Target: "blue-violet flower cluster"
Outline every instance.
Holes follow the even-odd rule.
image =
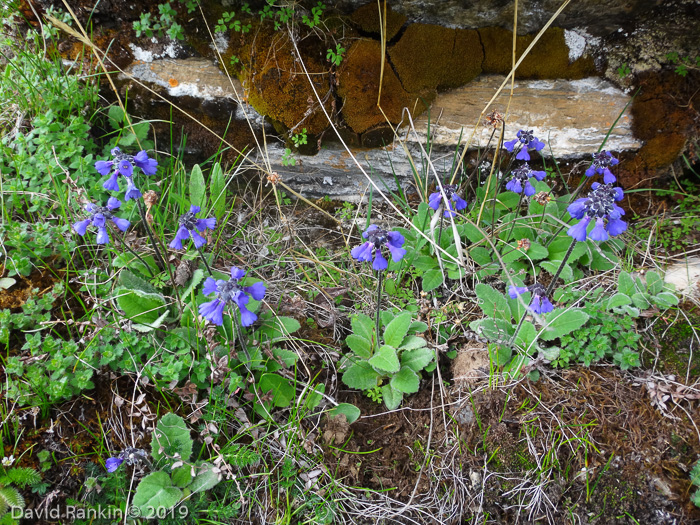
[[[109,161],[96,161],[95,166],[96,170],[102,175],[108,175],[112,169],[114,169],[109,179],[102,184],[104,188],[111,191],[119,191],[118,177],[120,174],[125,177],[127,184],[127,188],[125,196],[125,200],[138,199],[142,194],[135,185],[133,181],[133,176],[134,164],[138,167],[147,175],[152,175],[156,173],[158,164],[156,160],[149,158],[146,151],[141,151],[134,156],[128,154],[122,153],[119,147],[115,147],[111,151],[113,159]]]
[[[363,238],[368,239],[365,243],[352,249],[351,253],[352,257],[361,262],[368,262],[373,260],[373,269],[378,271],[385,270],[388,266],[388,262],[382,253],[381,248],[385,246],[391,254],[393,261],[398,262],[403,258],[407,251],[401,247],[405,241],[404,237],[398,232],[384,230],[375,225],[371,225],[363,234]]]
[[[609,168],[618,164],[619,162],[618,158],[613,157],[611,153],[605,150],[592,154],[593,160],[591,166],[585,171],[585,176],[590,177],[597,173],[599,174],[603,174],[605,184],[611,184],[616,182],[616,178],[612,173]]]
[[[199,219],[195,216],[200,210],[200,206],[191,205],[190,210],[181,216],[179,220],[179,226],[175,238],[169,245],[173,249],[182,249],[182,241],[192,238],[197,249],[206,244],[206,239],[197,232],[203,232],[207,229],[213,230],[216,225],[216,218]]]
[[[457,194],[458,185],[453,185],[445,184],[443,187],[445,197],[448,201],[449,205],[449,209],[445,210],[443,216],[447,218],[453,217],[456,215],[455,211],[461,211],[467,207],[467,202]],[[428,202],[430,207],[434,210],[438,210],[438,209],[443,201],[441,192],[431,193]]]
[[[521,147],[520,151],[516,154],[516,159],[528,161],[530,160],[529,150],[539,151],[543,149],[546,144],[535,137],[533,130],[520,130],[516,134],[517,138],[504,143],[506,150],[512,153],[517,144],[520,143]]]
[[[97,235],[96,244],[108,244],[110,239],[108,235],[106,221],[110,220],[124,233],[130,225],[130,221],[114,216],[113,213],[117,211],[121,205],[120,201],[114,197],[110,197],[106,206],[98,206],[90,203],[85,206],[85,210],[90,214],[89,218],[77,222],[72,225],[75,231],[82,236],[86,235],[87,226],[91,224],[97,228]]]
[[[572,218],[581,220],[576,224],[568,229],[567,234],[578,241],[585,241],[587,237],[595,241],[606,241],[611,236],[616,236],[624,232],[627,228],[627,223],[619,218],[626,212],[615,203],[622,200],[624,196],[622,188],[614,187],[610,184],[592,183],[592,190],[587,197],[576,199],[567,209]],[[587,228],[591,220],[595,220],[595,228],[587,235]]]
[[[243,327],[251,326],[258,317],[246,307],[251,297],[257,301],[263,300],[266,292],[266,288],[261,281],[243,288],[238,282],[246,275],[245,271],[233,266],[230,271],[231,275],[231,280],[214,280],[211,276],[207,278],[203,287],[203,295],[215,294],[216,298],[212,301],[204,303],[199,306],[199,313],[206,319],[217,325],[223,325],[223,311],[227,303],[236,303],[241,314],[241,323]]]
[[[545,171],[532,170],[526,162],[523,165],[511,171],[512,176],[511,180],[506,185],[506,189],[519,194],[524,191],[525,196],[531,196],[537,192],[530,181],[533,177],[538,181],[542,181],[546,175]]]
[[[532,300],[529,307],[532,312],[539,315],[551,312],[554,309],[552,304],[545,294],[546,290],[544,286],[538,283],[536,283],[528,287],[522,287],[510,286],[509,291],[509,295],[512,300],[521,295],[528,292],[532,292]]]
[[[105,462],[106,470],[111,473],[116,471],[120,467],[122,463],[126,462],[127,465],[133,465],[141,461],[146,461],[146,451],[132,447],[127,447],[116,456],[108,458]]]

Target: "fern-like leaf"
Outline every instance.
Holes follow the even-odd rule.
[[[38,483],[42,480],[40,474],[34,469],[26,467],[17,467],[7,471],[7,476],[11,481],[12,483],[24,488],[29,485],[33,485]]]
[[[691,499],[691,500],[695,506],[700,507],[700,490],[697,490],[693,495]]]
[[[0,502],[2,502],[6,508],[13,507],[24,508],[25,504],[24,500],[18,490],[12,487],[5,487],[0,490]]]
[[[700,461],[698,461],[694,466],[691,471],[690,474],[691,483],[696,486],[700,487]]]

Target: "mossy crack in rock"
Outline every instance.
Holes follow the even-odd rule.
[[[458,87],[469,82],[481,73],[481,67],[484,56],[478,32],[474,30],[452,29],[440,26],[423,24],[413,24],[408,27],[397,44],[389,50],[391,61],[405,89],[411,92],[425,92],[437,89]]]
[[[376,2],[369,3],[355,10],[350,17],[350,20],[362,31],[373,35],[379,37],[382,31],[380,15],[378,4]],[[386,13],[386,38],[387,42],[391,41],[398,33],[407,20],[406,16],[395,12],[391,8],[387,6]],[[383,9],[385,4],[382,4],[382,18],[384,15]]]
[[[565,31],[560,28],[549,28],[541,37],[525,58],[516,71],[516,78],[543,79],[578,79],[595,74],[595,68],[592,57],[584,55],[571,62],[569,61],[570,49],[565,37]],[[513,35],[511,31],[498,27],[478,29],[484,50],[483,73],[506,74],[512,69],[512,49]],[[516,63],[532,42],[536,35],[516,36]]]
[[[382,67],[380,42],[367,39],[360,39],[351,46],[338,72],[338,94],[343,98],[342,114],[347,124],[357,133],[362,133],[376,126],[385,125],[387,121],[395,124],[402,121],[404,108],[408,108],[413,116],[421,113],[426,107],[419,94],[413,94],[406,91],[389,64],[385,62],[381,87],[381,108],[377,105]],[[423,100],[433,98],[435,94],[423,93]]]

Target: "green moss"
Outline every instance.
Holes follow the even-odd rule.
[[[653,338],[659,342],[658,351],[658,366],[660,371],[666,374],[671,374],[681,377],[685,377],[690,365],[690,372],[689,376],[691,382],[700,377],[700,352],[693,351],[691,359],[690,347],[695,336],[693,330],[700,330],[700,319],[695,315],[689,316],[692,326],[683,319],[670,325],[662,322],[654,324]]]
[[[478,33],[474,30],[457,30],[435,25],[421,24],[412,24],[407,29],[397,44],[388,51],[393,65],[405,89],[410,92],[421,92],[444,88],[458,87],[470,81],[480,74],[483,55]]]
[[[592,57],[586,56],[581,57],[569,64],[569,49],[565,41],[563,28],[550,28],[544,34],[516,71],[516,78],[549,79],[563,78],[568,79],[579,79],[595,73],[595,69]],[[506,74],[510,71],[512,63],[512,32],[502,28],[491,27],[479,29],[484,52],[483,70],[485,73]],[[534,39],[535,35],[516,36],[516,62]]]
[[[362,31],[373,34],[379,38],[381,31],[380,24],[379,9],[376,2],[372,2],[357,9],[350,17],[351,21]],[[389,41],[396,35],[407,20],[406,16],[392,11],[387,5],[386,16],[386,40]],[[382,3],[382,10],[384,5]]]
[[[381,67],[381,47],[379,42],[366,39],[357,40],[350,48],[337,74],[338,87],[337,92],[343,98],[342,114],[347,124],[357,133],[362,133],[376,126],[384,125],[387,120],[393,124],[401,122],[403,109],[407,107],[415,117],[426,109],[419,96],[407,92],[401,84],[389,64],[385,63],[381,92],[381,112],[377,104],[377,97],[379,92]]]

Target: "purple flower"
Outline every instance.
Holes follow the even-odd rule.
[[[604,175],[604,184],[611,184],[616,182],[616,178],[612,173],[609,168],[620,163],[617,158],[613,157],[611,153],[605,150],[592,154],[593,160],[591,166],[586,170],[585,175],[589,177],[593,176],[596,173]]]
[[[179,220],[179,226],[175,238],[169,245],[173,249],[182,249],[182,241],[192,238],[197,249],[206,244],[206,239],[197,232],[203,232],[207,229],[213,230],[216,225],[216,218],[201,219],[197,219],[196,215],[200,210],[199,206],[191,205],[190,210],[181,216]]]
[[[117,457],[111,457],[106,460],[105,465],[107,472],[111,473],[116,471],[119,467],[125,460],[121,458]]]
[[[146,452],[144,450],[131,447],[127,447],[116,456],[108,458],[105,462],[105,466],[108,472],[115,472],[124,462],[127,465],[131,466],[141,462],[145,462],[148,463]]]
[[[533,130],[520,130],[516,134],[517,138],[504,143],[504,147],[510,152],[512,153],[517,144],[521,144],[520,151],[516,154],[516,159],[521,160],[530,161],[529,150],[541,151],[546,144],[535,137]]]
[[[103,183],[104,188],[111,191],[119,191],[118,176],[121,175],[127,179],[127,191],[125,196],[125,200],[135,199],[141,197],[141,193],[134,184],[132,178],[135,165],[141,169],[146,175],[152,175],[156,173],[158,164],[156,160],[150,159],[145,151],[141,151],[135,156],[122,153],[120,148],[116,147],[111,150],[113,159],[109,161],[96,161],[95,166],[96,170],[102,175],[106,175],[111,174],[108,180]]]
[[[234,266],[230,269],[231,279],[227,281],[223,280],[214,280],[211,276],[207,278],[203,287],[203,295],[216,294],[216,298],[212,301],[204,303],[199,306],[199,313],[206,319],[217,325],[223,325],[223,311],[226,304],[232,302],[236,304],[241,314],[241,324],[245,327],[252,325],[258,317],[246,308],[251,297],[258,302],[264,298],[267,289],[261,282],[245,287],[240,286],[239,281],[245,276],[246,272]]]
[[[615,201],[621,201],[624,197],[623,190],[619,187],[614,187],[610,184],[592,183],[592,190],[587,197],[578,199],[569,205],[567,210],[572,218],[579,219],[579,222],[568,229],[567,234],[578,241],[585,241],[587,237],[595,241],[606,241],[611,236],[621,235],[627,228],[627,223],[620,218],[625,214],[624,209],[617,205]],[[588,235],[587,231],[588,226],[593,219],[596,225]]]
[[[461,211],[467,207],[467,202],[457,194],[458,185],[453,185],[445,184],[443,187],[445,197],[448,201],[449,205],[449,209],[444,211],[443,216],[447,218],[453,217],[456,215],[455,211]],[[437,210],[443,202],[442,195],[440,192],[430,194],[428,204],[432,209]]]
[[[403,258],[407,251],[401,247],[405,241],[404,237],[400,233],[393,231],[386,231],[375,225],[371,225],[363,234],[363,238],[368,239],[365,243],[352,249],[351,253],[352,257],[361,262],[368,262],[373,260],[373,269],[379,271],[384,270],[388,267],[388,263],[381,251],[382,246],[386,246],[391,254],[393,261],[398,262]]]
[[[106,206],[98,206],[90,203],[85,206],[85,210],[90,214],[89,218],[75,223],[72,226],[77,233],[83,237],[86,233],[87,227],[91,224],[97,228],[97,244],[105,244],[109,243],[109,236],[107,230],[106,221],[110,220],[123,232],[127,230],[130,225],[128,220],[117,217],[112,214],[119,209],[121,202],[117,199],[110,196]]]
[[[524,191],[525,196],[531,196],[537,192],[530,181],[533,177],[538,181],[542,181],[546,175],[546,171],[539,171],[531,169],[527,162],[523,164],[523,165],[511,171],[512,178],[506,185],[506,189],[519,194]]]
[[[538,283],[536,283],[528,287],[522,287],[510,286],[509,291],[509,295],[512,300],[521,295],[530,291],[533,295],[529,307],[532,312],[539,315],[551,312],[554,308],[551,302],[545,295],[546,291],[545,287]]]

